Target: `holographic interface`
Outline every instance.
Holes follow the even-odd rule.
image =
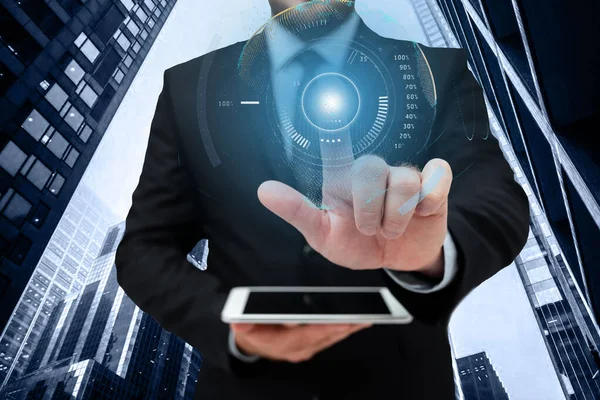
[[[223,159],[233,158],[234,151],[215,149],[210,135],[206,103],[219,101],[219,107],[231,109],[231,116],[251,115],[243,129],[255,132],[260,151],[275,153],[277,169],[291,169],[298,190],[315,206],[327,209],[337,201],[346,201],[351,197],[348,171],[357,158],[368,155],[378,156],[391,165],[411,164],[422,167],[428,160],[424,151],[444,133],[432,131],[437,111],[438,89],[422,45],[412,41],[394,40],[380,36],[366,26],[355,10],[353,1],[309,1],[272,17],[245,43],[237,61],[237,83],[249,90],[222,90],[219,100],[207,98],[207,87],[211,70],[211,55],[207,55],[203,63],[199,88],[199,121],[204,149],[216,168]],[[469,141],[474,138],[466,125],[463,137]]]

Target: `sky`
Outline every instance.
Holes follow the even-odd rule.
[[[148,140],[150,125],[162,84],[162,77],[165,69],[213,50],[211,43],[218,48],[249,38],[270,16],[267,0],[179,0],[149,53],[107,130],[80,183],[90,187],[123,220],[131,205],[131,195],[138,183]],[[455,311],[450,326],[456,356],[461,357],[482,351],[486,352],[512,400],[545,400],[564,399],[531,308],[515,267],[511,265],[473,291]],[[381,35],[427,43],[409,0],[358,0],[356,6],[357,10],[369,26]]]

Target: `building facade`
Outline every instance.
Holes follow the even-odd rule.
[[[113,216],[108,206],[102,203],[88,187],[79,185],[44,251],[24,291],[0,336],[0,388],[8,381],[19,377],[32,356],[33,348],[38,342],[54,306],[69,293],[76,292],[82,289],[90,272],[94,260],[98,255],[109,226],[116,222],[116,216]]]
[[[475,354],[460,358],[456,360],[458,370],[460,377],[464,398],[466,400],[509,400],[508,395],[487,356],[485,352]]]
[[[564,259],[597,321],[600,315],[600,253],[597,245],[600,241],[600,149],[596,141],[591,139],[600,119],[600,80],[596,71],[600,65],[600,43],[598,29],[600,22],[600,5],[594,1],[581,1],[576,5],[556,0],[541,3],[528,0],[501,2],[485,0],[464,0],[459,2],[440,0],[439,5],[462,47],[468,50],[471,65],[485,90],[491,108],[512,147],[514,154],[541,207]]]
[[[583,135],[588,123],[597,121],[600,105],[599,100],[600,82],[590,66],[599,64],[598,39],[592,41],[594,29],[599,25],[598,14],[582,15],[564,2],[537,3],[524,0],[503,3],[483,0],[414,0],[414,5],[431,45],[443,47],[462,47],[467,51],[470,69],[484,89],[492,133],[498,138],[505,157],[515,172],[515,178],[523,187],[529,198],[531,211],[529,240],[515,262],[566,399],[590,399],[600,393],[600,371],[598,315],[600,308],[600,271],[597,267],[600,241],[600,171],[598,167],[598,148]],[[590,3],[585,12],[598,11],[598,5]],[[563,68],[557,76],[556,68]]]
[[[163,330],[154,319],[140,310],[124,293],[117,283],[114,261],[116,250],[124,232],[125,224],[121,223],[110,228],[98,256],[95,260],[85,286],[79,291],[68,295],[55,305],[30,359],[19,379],[12,380],[0,391],[0,395],[14,399],[37,398],[52,398],[64,395],[69,398],[84,399],[106,398],[115,399],[188,399],[193,397],[201,360],[200,353],[175,335]]]
[[[25,289],[46,247],[111,119],[169,14],[176,0],[55,0],[0,0],[0,305],[0,329],[5,327]]]

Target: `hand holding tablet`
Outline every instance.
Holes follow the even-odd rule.
[[[359,324],[355,323],[347,324],[337,323],[327,324],[323,323],[317,324],[263,324],[240,323],[231,325],[231,329],[235,336],[235,345],[239,352],[248,356],[256,356],[273,360],[285,361],[294,363],[309,360],[316,354],[342,341],[355,333],[371,326],[370,324]]]

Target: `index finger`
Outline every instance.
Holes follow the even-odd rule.
[[[319,144],[320,146],[323,179],[322,184],[322,207],[326,209],[337,209],[347,204],[351,204],[352,196],[351,171],[352,165],[355,159],[352,144],[352,140],[349,128],[345,128],[335,133],[336,140],[331,144],[327,138],[331,135],[323,134]]]

